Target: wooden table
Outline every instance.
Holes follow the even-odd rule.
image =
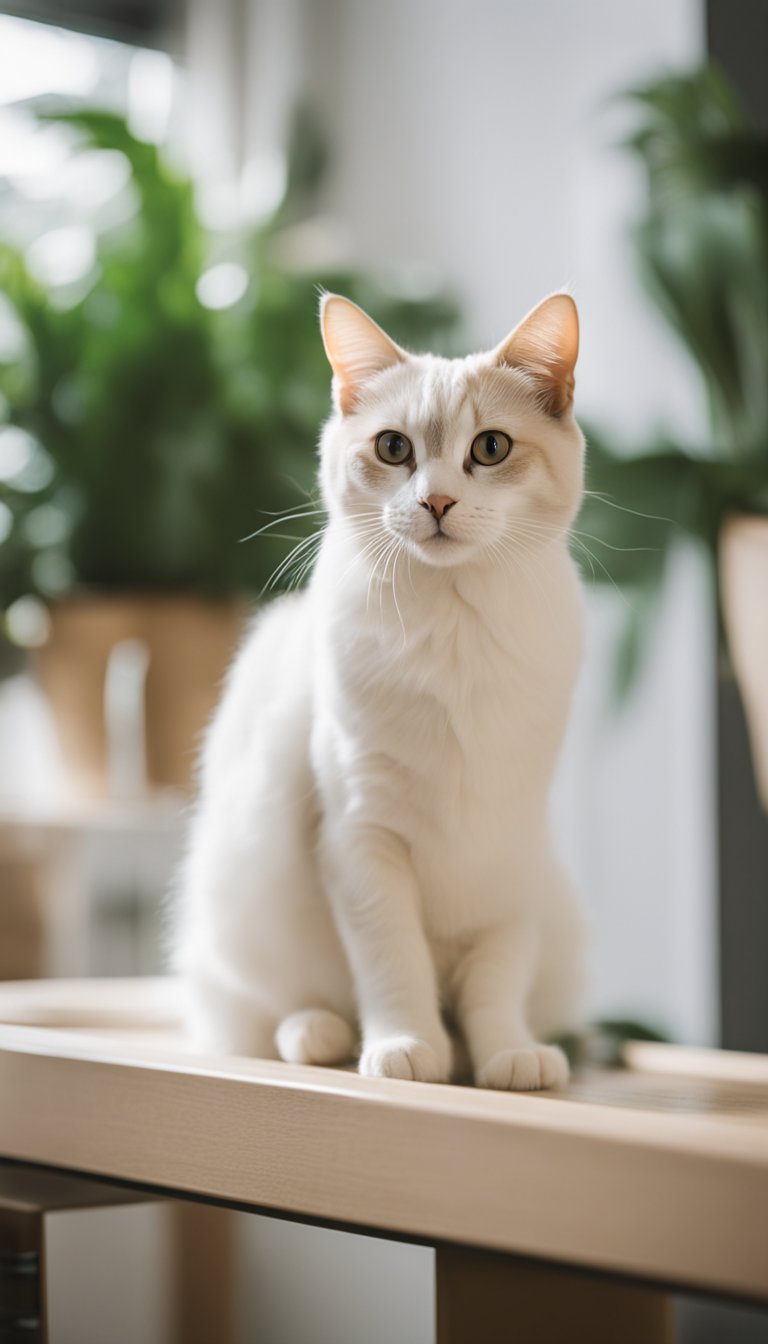
[[[668,1290],[702,1291],[768,1304],[768,1058],[644,1045],[628,1047],[626,1070],[585,1073],[560,1094],[519,1095],[362,1078],[350,1072],[236,1058],[207,1058],[189,1054],[174,1029],[174,987],[160,980],[13,983],[0,987],[0,1061],[0,1158],[126,1183],[131,1190],[186,1197],[437,1246],[437,1337],[441,1344],[489,1344],[490,1340],[649,1343],[672,1338]]]

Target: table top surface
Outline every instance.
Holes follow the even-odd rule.
[[[0,984],[0,1068],[0,1156],[260,1209],[414,1239],[478,1246],[768,1302],[768,1057],[640,1044],[627,1047],[627,1069],[584,1071],[559,1093],[510,1094],[360,1077],[351,1071],[286,1065],[276,1061],[203,1057],[188,1051],[176,1027],[175,987],[170,981],[109,981]]]

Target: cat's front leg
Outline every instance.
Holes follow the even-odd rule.
[[[526,1015],[526,1003],[536,975],[539,952],[536,928],[531,919],[521,916],[483,932],[475,941],[458,966],[454,983],[455,1011],[468,1046],[477,1085],[494,1089],[524,1091],[558,1087],[567,1083],[569,1069],[566,1057],[560,1048],[538,1042],[530,1030]]]
[[[362,1029],[361,1074],[433,1082],[447,1081],[451,1073],[452,1048],[441,1018],[435,967],[421,922],[419,891],[406,846],[395,833],[374,825],[346,825],[326,830],[321,847],[325,883],[353,974]]]

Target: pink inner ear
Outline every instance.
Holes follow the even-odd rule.
[[[527,316],[496,351],[497,362],[501,365],[521,369],[533,378],[540,390],[544,407],[550,415],[560,415],[571,402],[575,384],[574,370],[578,355],[579,333],[577,308],[569,295],[560,294],[545,300]]]
[[[365,383],[382,370],[404,360],[406,355],[364,311],[350,301],[339,296],[329,295],[323,300],[321,323],[324,345],[336,381],[339,405],[343,414],[349,414],[356,404]]]
[[[339,407],[343,415],[350,415],[359,401],[354,387],[343,382],[339,378],[338,383],[338,401]]]

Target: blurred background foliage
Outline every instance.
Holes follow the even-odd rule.
[[[348,265],[305,272],[282,259],[281,240],[312,214],[325,166],[324,147],[308,115],[297,116],[284,199],[261,226],[213,233],[200,222],[193,182],[171,166],[163,151],[131,134],[123,117],[102,110],[58,110],[38,114],[75,132],[81,154],[97,151],[124,159],[132,208],[97,228],[93,261],[85,279],[73,286],[48,286],[32,275],[21,246],[0,243],[0,285],[15,337],[0,359],[0,460],[8,458],[0,483],[5,539],[0,551],[0,608],[30,594],[50,601],[73,590],[192,592],[212,596],[258,594],[288,549],[284,538],[270,532],[244,543],[271,513],[301,502],[314,488],[317,430],[330,409],[330,374],[317,327],[319,289],[340,290],[362,304],[400,340],[424,348],[446,348],[457,320],[456,305],[440,291],[415,295]],[[286,530],[299,535],[310,526],[298,518]]]
[[[634,229],[636,250],[649,293],[686,348],[701,375],[707,399],[710,431],[707,441],[689,445],[661,440],[638,450],[608,443],[597,426],[587,426],[589,491],[577,526],[589,539],[596,559],[591,576],[598,582],[613,582],[628,594],[628,616],[616,667],[616,690],[620,695],[632,682],[643,655],[670,549],[685,534],[705,547],[716,593],[718,539],[723,521],[732,514],[768,512],[768,138],[749,124],[731,87],[715,68],[708,66],[689,75],[666,77],[628,96],[639,113],[639,124],[626,146],[642,163],[647,181],[646,210]]]
[[[245,542],[279,510],[300,509],[314,488],[317,428],[329,410],[329,371],[317,330],[318,289],[339,290],[359,302],[404,344],[453,353],[458,324],[457,305],[441,291],[418,293],[344,265],[304,268],[290,260],[303,251],[289,240],[313,219],[327,164],[324,142],[307,110],[297,113],[284,194],[273,215],[257,227],[213,232],[200,221],[193,182],[171,165],[163,151],[133,136],[121,116],[105,111],[62,110],[38,114],[77,133],[82,154],[96,150],[125,161],[134,208],[98,226],[92,265],[83,282],[67,288],[48,286],[32,275],[19,245],[0,243],[0,285],[18,328],[14,349],[0,351],[0,466],[5,445],[17,467],[0,474],[0,521],[6,534],[0,553],[0,607],[32,593],[48,601],[73,590],[193,592],[210,595],[259,594],[287,553],[289,539],[312,531],[312,520],[296,518]],[[704,545],[716,589],[718,535],[729,514],[768,511],[768,140],[748,122],[724,76],[710,66],[687,75],[667,77],[628,95],[639,119],[626,148],[644,165],[647,205],[633,232],[646,288],[700,371],[710,411],[707,442],[610,443],[597,425],[588,425],[588,490],[574,545],[589,578],[616,585],[627,596],[627,619],[615,667],[616,691],[626,691],[643,659],[670,550],[684,534]],[[215,277],[222,294],[205,299],[205,276]]]

